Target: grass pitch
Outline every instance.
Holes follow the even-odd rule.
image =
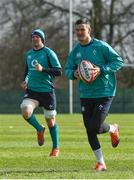
[[[37,139],[35,130],[27,123],[22,119],[21,115],[0,115],[0,179],[68,179],[134,179],[134,114],[111,114],[108,116],[106,121],[109,123],[118,123],[120,127],[120,136],[121,140],[119,146],[115,149],[111,147],[110,137],[108,133],[104,134],[98,136],[100,140],[102,147],[103,152],[107,167],[107,171],[101,172],[96,172],[94,169],[96,161],[94,156],[88,144],[84,126],[83,127],[82,117],[78,113],[73,115],[57,115],[57,121],[59,125],[60,141],[60,149],[61,153],[58,158],[50,158],[49,154],[51,150],[51,141],[49,131],[46,127],[45,139],[46,141],[44,146],[40,147],[37,144]],[[38,120],[42,123],[46,125],[42,115],[37,115]]]

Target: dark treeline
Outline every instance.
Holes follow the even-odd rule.
[[[33,29],[40,27],[46,31],[46,45],[52,48],[58,55],[62,64],[63,68],[66,61],[67,55],[69,51],[69,0],[30,0],[26,1],[18,0],[5,0],[0,2],[0,33],[1,37],[0,46],[0,89],[18,89],[21,87],[19,85],[22,79],[25,65],[24,59],[24,55],[27,50],[31,47],[31,39],[30,34]],[[134,45],[134,0],[130,0],[126,1],[118,0],[73,0],[73,21],[79,18],[85,17],[89,19],[93,30],[93,36],[108,42],[117,50],[124,60],[125,63],[130,64],[134,64],[134,53],[133,49]],[[134,73],[133,68],[123,68],[118,74],[118,85],[121,87],[134,87]],[[56,85],[62,87],[67,86],[67,80],[63,74],[62,78],[56,79]],[[75,42],[75,36],[74,39]]]

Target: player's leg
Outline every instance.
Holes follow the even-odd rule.
[[[106,132],[110,132],[112,146],[115,147],[117,147],[119,143],[119,129],[117,124],[112,124],[114,125],[110,124],[110,125],[104,122],[109,111],[113,98],[114,97],[107,97],[103,98],[97,99],[95,111],[94,109],[94,118],[98,121],[96,122],[98,123],[93,125],[97,127],[95,128],[98,128],[98,134],[101,134]]]
[[[59,134],[58,125],[55,119],[56,111],[57,110],[48,110],[44,109],[44,115],[48,126],[52,141],[52,152],[50,154],[51,157],[54,157],[59,155]]]
[[[45,128],[41,125],[40,124],[37,120],[33,112],[35,108],[39,105],[38,101],[31,99],[27,98],[23,100],[20,106],[21,108],[22,115],[25,120],[37,130],[38,143],[39,145],[43,145],[44,143],[44,134]]]
[[[108,132],[110,128],[109,124],[105,123],[104,122],[106,118],[110,107],[112,102],[112,98],[96,98],[98,99],[94,99],[94,108],[91,120],[91,124],[93,124],[89,127],[91,127],[90,130],[91,131],[96,133],[96,138],[98,133],[99,134],[103,133]],[[97,171],[101,171],[106,169],[106,166],[104,160],[102,151],[101,146],[97,148],[97,146],[95,147],[94,145],[93,150],[93,151],[96,157],[97,161],[97,163],[95,168]],[[90,137],[90,141],[92,141],[92,137]]]
[[[99,98],[92,100],[95,102],[92,102],[93,106],[92,114],[90,117],[90,121],[88,121],[87,120],[88,118],[88,108],[87,110],[87,114],[85,114],[85,121],[87,121],[87,122],[86,128],[87,127],[88,138],[93,151],[95,155],[98,162],[96,166],[96,170],[102,171],[100,170],[105,170],[106,168],[104,160],[102,153],[101,147],[97,137],[97,133],[98,134],[104,133],[110,131],[111,127],[114,127],[112,130],[115,128],[116,129],[113,125],[111,125],[104,123],[105,120],[112,102],[113,97],[107,97],[105,98]],[[114,133],[114,143],[117,144],[119,143],[119,138],[116,136],[115,138],[115,131]],[[117,135],[117,130],[116,133]],[[113,143],[113,140],[112,141]]]
[[[48,93],[44,93],[42,94],[43,100],[42,98],[41,106],[43,106],[44,115],[48,126],[52,141],[52,152],[50,154],[51,157],[54,157],[59,155],[59,136],[58,125],[55,118],[56,114],[56,99],[55,92],[53,91]]]
[[[95,168],[96,170],[101,171],[106,169],[105,163],[104,160],[101,148],[99,141],[97,137],[97,130],[95,126],[96,123],[94,122],[97,120],[93,119],[95,104],[94,99],[81,99],[81,103],[83,119],[87,134],[89,143],[94,153],[97,160],[97,164]]]

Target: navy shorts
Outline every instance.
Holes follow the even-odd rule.
[[[43,107],[47,110],[55,110],[56,108],[56,98],[54,89],[52,92],[37,92],[27,89],[24,96],[24,99],[29,98],[35,100],[37,100],[39,102],[39,106],[42,107]]]
[[[105,119],[108,114],[113,98],[114,97],[104,97],[102,98],[83,98],[79,99],[81,100],[81,107],[84,123],[85,127],[88,128],[99,129],[101,125],[105,120]]]

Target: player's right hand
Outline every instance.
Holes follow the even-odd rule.
[[[20,85],[23,90],[26,90],[27,89],[27,85],[26,81],[23,81]]]
[[[75,69],[74,75],[75,79],[78,79],[79,77],[78,68],[76,71]]]
[[[39,63],[36,63],[35,66],[36,71],[42,72],[43,68]]]

